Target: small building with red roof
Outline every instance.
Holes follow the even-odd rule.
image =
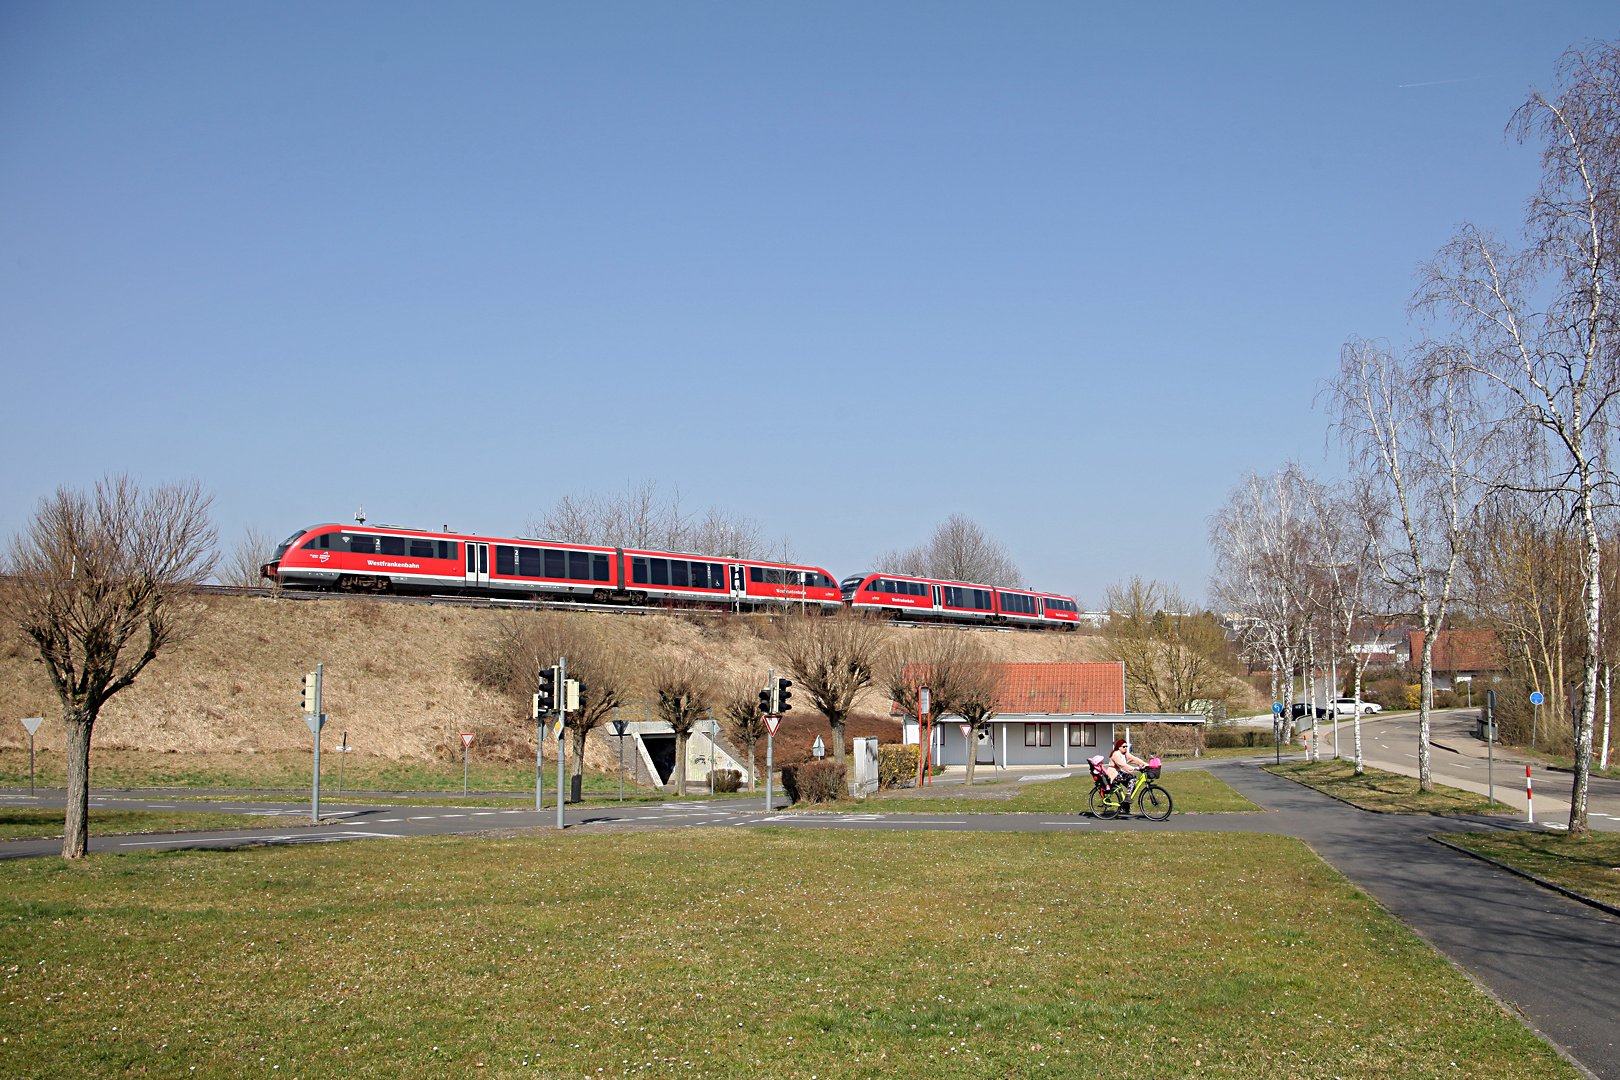
[[[1139,735],[1146,724],[1202,725],[1208,719],[1202,714],[1150,714],[1125,712],[1125,667],[1121,662],[1087,662],[1079,663],[1004,663],[996,716],[973,734],[974,764],[1004,767],[1033,766],[1083,766],[1090,757],[1109,752],[1116,737],[1128,737],[1133,726]],[[932,718],[932,759],[937,764],[963,766],[968,762],[969,734],[962,730],[962,722],[947,715]],[[907,743],[919,743],[914,703],[891,703],[891,714],[903,716]]]

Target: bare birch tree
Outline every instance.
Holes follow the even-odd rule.
[[[209,520],[210,499],[195,482],[156,486],[144,491],[128,476],[108,476],[87,493],[64,487],[41,502],[32,519],[11,542],[7,558],[13,579],[0,595],[6,613],[35,647],[61,703],[61,716],[67,728],[67,799],[62,854],[70,860],[87,854],[89,759],[94,724],[106,702],[129,685],[160,652],[186,634],[200,611],[190,591],[213,573],[215,532]]]
[[[1533,92],[1515,114],[1511,129],[1521,141],[1542,145],[1542,180],[1528,202],[1523,245],[1509,245],[1475,225],[1464,225],[1427,268],[1413,303],[1417,310],[1446,320],[1446,348],[1435,350],[1435,365],[1452,376],[1472,380],[1493,402],[1500,427],[1541,442],[1550,456],[1545,474],[1509,481],[1524,490],[1568,495],[1582,544],[1583,657],[1569,830],[1572,835],[1585,834],[1594,712],[1601,655],[1602,593],[1599,512],[1612,478],[1607,457],[1613,434],[1612,406],[1620,385],[1620,161],[1620,45],[1599,42],[1571,49],[1559,62],[1555,95]]]
[[[1420,788],[1433,791],[1429,720],[1433,706],[1433,649],[1461,582],[1462,558],[1479,498],[1476,476],[1484,464],[1485,432],[1467,380],[1454,370],[1434,367],[1431,352],[1418,351],[1404,364],[1382,344],[1354,337],[1342,348],[1340,370],[1331,387],[1338,434],[1372,503],[1388,503],[1390,528],[1369,527],[1368,541],[1379,576],[1414,608],[1425,637],[1421,651],[1418,755]]]

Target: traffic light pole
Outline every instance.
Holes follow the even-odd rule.
[[[564,817],[564,773],[566,734],[567,696],[566,658],[559,657],[557,668],[557,685],[556,690],[558,722],[557,747],[557,826],[560,830],[565,828]]]
[[[767,762],[765,788],[765,810],[768,814],[773,811],[773,794],[772,789],[773,767],[773,742],[774,736],[767,724]],[[769,672],[768,686],[774,688],[775,684],[774,667]]]
[[[322,681],[324,664],[317,663],[313,692],[313,715],[305,719],[312,731],[314,746],[313,755],[311,821],[312,825],[318,825],[320,818],[321,741],[320,736],[325,718],[322,712]]]

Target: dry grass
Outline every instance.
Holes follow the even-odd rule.
[[[1018,1077],[1139,1073],[1146,1076],[1552,1078],[1576,1074],[1444,961],[1294,839],[1263,835],[1004,835],[825,833],[773,830],[693,830],[482,840],[457,837],[13,864],[0,884],[0,966],[6,976],[7,1038],[0,1042],[0,1071],[9,1076],[362,1077]]]
[[[1422,792],[1417,778],[1368,767],[1360,777],[1354,776],[1354,761],[1341,759],[1336,761],[1298,762],[1261,766],[1267,771],[1291,779],[1362,808],[1397,813],[1430,814],[1476,814],[1508,811],[1502,803],[1491,804],[1486,796],[1436,783],[1432,792]]]

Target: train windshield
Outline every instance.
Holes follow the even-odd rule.
[[[269,562],[279,562],[282,557],[291,547],[307,530],[299,530],[290,536],[280,544],[276,548]]]

